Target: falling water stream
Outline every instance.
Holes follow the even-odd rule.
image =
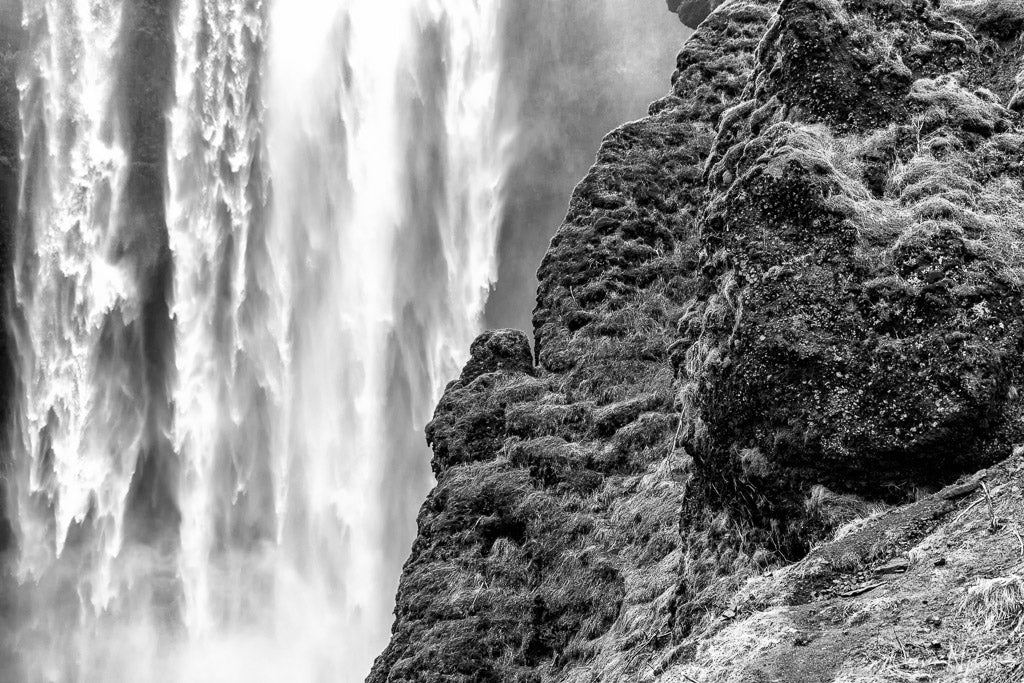
[[[20,380],[14,434],[20,600],[12,648],[22,656],[6,673],[15,681],[360,681],[387,640],[398,570],[415,532],[411,518],[431,483],[421,432],[444,381],[454,375],[481,323],[488,288],[496,276],[497,235],[511,130],[497,108],[499,3],[494,0],[404,0],[392,3],[359,0],[24,0],[29,55],[20,82],[23,129],[23,174],[15,268],[15,324]]]

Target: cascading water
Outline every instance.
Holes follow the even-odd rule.
[[[398,571],[414,534],[413,515],[431,482],[421,432],[444,381],[454,375],[480,325],[488,288],[496,274],[496,243],[508,137],[497,113],[499,3],[489,0],[408,0],[383,10],[374,0],[179,0],[175,7],[161,0],[25,0],[24,12],[31,52],[21,81],[24,165],[17,250],[14,329],[19,355],[20,396],[14,428],[20,601],[12,648],[20,652],[16,681],[357,681],[387,640]]]

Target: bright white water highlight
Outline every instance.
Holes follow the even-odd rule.
[[[13,646],[23,655],[16,681],[360,681],[386,644],[399,572],[415,531],[412,519],[431,482],[422,431],[445,380],[455,375],[479,327],[489,286],[496,277],[496,251],[509,133],[499,122],[499,3],[492,0],[186,0],[155,29],[145,22],[162,0],[27,0],[24,11],[31,42],[30,65],[21,81],[24,176],[16,267],[21,390],[17,424],[17,519],[24,600]],[[151,71],[161,52],[135,41],[142,28],[176,47],[167,57],[165,103],[132,80],[163,84]],[[160,106],[167,126],[140,124],[149,108]]]

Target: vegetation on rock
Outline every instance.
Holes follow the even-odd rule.
[[[1006,653],[1024,615],[1019,567],[1013,568],[1006,517],[1015,507],[1019,466],[1011,459],[988,474],[1003,495],[994,504],[983,478],[957,479],[1003,460],[1024,437],[1018,386],[1024,360],[1024,190],[1021,159],[1024,154],[1024,8],[1001,0],[728,0],[724,3],[669,1],[669,8],[698,28],[678,57],[671,94],[651,105],[650,116],[609,133],[540,266],[532,364],[527,336],[515,331],[492,332],[477,341],[463,376],[449,385],[428,429],[438,483],[419,515],[420,534],[402,578],[392,642],[378,661],[369,681],[895,681],[914,669],[940,680],[1012,680],[1024,657],[998,670],[981,661],[984,648]],[[904,632],[898,653],[882,643],[887,624],[933,616],[951,627],[927,626],[941,647]],[[988,499],[991,559],[970,527]]]

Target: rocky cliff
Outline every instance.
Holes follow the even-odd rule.
[[[651,106],[649,116],[609,133],[541,264],[533,336],[505,329],[481,335],[461,376],[449,384],[427,431],[438,484],[419,513],[419,535],[401,579],[393,638],[368,681],[734,681],[1019,680],[1024,672],[1019,636],[1024,614],[1021,466],[1012,448],[1021,441],[1022,290],[1024,286],[1024,5],[1002,0],[731,0],[669,1],[669,8],[698,28],[679,55],[671,93]]]

